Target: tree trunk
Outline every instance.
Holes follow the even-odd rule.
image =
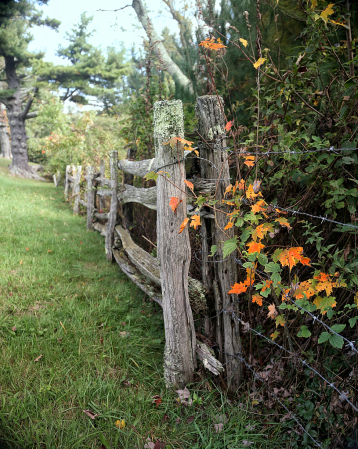
[[[11,146],[8,125],[7,115],[5,106],[1,103],[0,104],[0,147],[1,151],[0,156],[7,159],[11,159],[12,155],[11,154]]]
[[[32,102],[32,97],[28,102],[24,110],[20,111],[22,106],[20,96],[20,84],[19,79],[16,73],[16,64],[14,56],[5,56],[5,69],[7,82],[9,90],[14,90],[13,94],[9,99],[7,105],[11,136],[11,141],[12,163],[9,167],[10,173],[21,177],[32,178],[40,180],[44,180],[28,165],[27,138],[25,127],[25,119]]]
[[[184,91],[187,91],[190,95],[194,94],[193,86],[190,80],[181,70],[178,66],[172,59],[169,55],[159,36],[157,34],[149,18],[146,10],[141,0],[133,0],[132,6],[136,13],[147,35],[151,37],[152,41],[156,43],[154,50],[157,55],[159,49],[161,57],[165,65],[167,72],[173,77],[174,81],[182,87]]]
[[[238,306],[237,295],[227,294],[231,287],[237,280],[237,267],[234,260],[230,257],[223,261],[222,242],[230,238],[234,238],[234,229],[223,230],[227,219],[225,214],[215,211],[215,222],[203,219],[203,236],[206,240],[202,245],[206,250],[203,254],[203,281],[207,286],[213,286],[215,300],[216,328],[216,338],[221,352],[221,360],[225,360],[229,387],[231,391],[237,390],[241,380],[241,362],[233,356],[241,351],[241,343],[238,325],[231,316],[229,309],[237,313]],[[211,141],[209,145],[203,141],[199,143],[201,157],[212,162],[212,165],[202,160],[201,165],[201,174],[202,178],[216,179],[220,177],[216,193],[217,207],[221,207],[223,211],[228,212],[227,206],[220,206],[225,195],[225,189],[230,183],[230,176],[227,156],[225,134],[225,120],[222,109],[224,104],[222,99],[220,104],[217,96],[203,96],[196,99],[196,115],[198,119],[198,131],[205,141]],[[216,245],[218,249],[216,253],[217,260],[222,262],[210,264],[207,259],[208,245]],[[210,277],[204,279],[205,274]],[[209,276],[214,275],[214,280]],[[217,143],[212,141],[217,139]]]
[[[190,249],[189,233],[187,227],[179,234],[180,225],[186,217],[185,172],[185,165],[175,163],[183,154],[178,155],[176,146],[172,148],[167,142],[173,137],[184,137],[184,121],[182,103],[179,99],[174,101],[157,101],[154,106],[154,127],[155,153],[158,166],[167,165],[165,169],[169,179],[159,176],[157,180],[157,242],[163,300],[163,310],[166,342],[164,357],[164,374],[167,385],[183,386],[193,380],[194,368],[196,364],[196,337],[192,312],[189,301],[188,286],[188,275],[191,256]],[[169,204],[171,197],[177,197],[181,202],[174,213]]]

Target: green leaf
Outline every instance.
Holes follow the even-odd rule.
[[[331,327],[331,328],[334,332],[339,333],[343,331],[346,326],[345,324],[336,324]]]
[[[329,340],[331,336],[331,334],[327,332],[323,332],[320,336],[318,340],[318,344],[324,343],[325,342]]]
[[[241,236],[241,240],[242,242],[246,242],[250,236],[251,235],[251,231],[250,229],[246,229],[242,234]]]
[[[156,182],[159,175],[154,171],[152,171],[143,177],[147,180],[154,179]]]
[[[223,258],[225,258],[226,257],[237,249],[237,242],[238,244],[237,238],[232,238],[234,239],[229,239],[224,242],[223,249]]]
[[[307,327],[308,326],[302,325],[304,326],[301,326],[300,330],[297,335],[298,337],[302,337],[307,338],[311,336],[311,333]]]
[[[349,323],[351,328],[353,328],[355,326],[357,319],[358,321],[358,316],[357,316],[353,318],[351,318],[349,319]]]
[[[270,272],[275,273],[277,273],[281,271],[279,264],[273,262],[269,262],[265,267],[265,272],[270,273]]]
[[[337,348],[342,349],[344,341],[342,337],[334,334],[330,337],[329,342],[334,348]]]
[[[210,257],[213,257],[217,250],[217,245],[212,245],[211,248],[211,252]]]
[[[279,273],[276,272],[271,275],[271,279],[274,283],[276,287],[279,281],[280,282],[282,281],[281,277]]]
[[[266,255],[260,253],[258,256],[258,260],[260,264],[264,266],[267,265],[268,261],[268,259]]]

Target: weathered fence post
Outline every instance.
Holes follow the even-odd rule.
[[[95,195],[93,183],[94,171],[94,167],[88,165],[87,170],[87,229],[91,229],[92,227],[92,223],[94,207],[94,203]]]
[[[74,200],[73,213],[78,215],[79,211],[80,189],[81,174],[82,170],[82,166],[81,165],[77,165],[75,169],[75,176],[73,184],[73,194]]]
[[[100,167],[99,188],[102,189],[105,185],[105,181],[104,183],[105,175],[105,163],[102,159],[100,162]],[[105,198],[99,195],[98,200],[99,211],[103,211],[105,207]]]
[[[227,354],[236,354],[241,351],[241,342],[238,325],[232,318],[231,312],[237,313],[238,306],[237,301],[237,295],[227,294],[231,287],[237,280],[237,267],[233,258],[229,257],[224,262],[212,264],[208,262],[209,245],[214,245],[218,248],[216,253],[218,261],[223,259],[222,242],[230,238],[234,238],[234,229],[228,229],[223,233],[223,229],[227,223],[227,218],[225,214],[220,212],[215,212],[215,221],[203,218],[202,229],[203,249],[202,253],[203,267],[203,282],[212,289],[215,298],[216,330],[216,337],[221,353],[221,361],[225,359],[230,391],[235,391],[239,386],[241,379],[241,362],[236,358]],[[223,112],[224,103],[220,97],[221,105],[217,96],[203,96],[196,99],[196,115],[198,119],[198,132],[205,141],[199,142],[200,157],[209,160],[212,164],[201,160],[201,177],[209,179],[220,179],[216,192],[217,208],[227,212],[227,207],[222,205],[226,187],[230,184],[230,177],[225,136],[225,118]],[[220,314],[223,308],[224,312]]]
[[[65,188],[64,192],[65,200],[68,201],[69,199],[69,186],[70,182],[69,178],[71,171],[72,170],[71,165],[66,165],[65,178]]]
[[[112,249],[114,237],[114,230],[116,222],[117,212],[117,205],[118,201],[117,196],[118,174],[118,151],[110,151],[110,163],[111,185],[111,202],[107,225],[105,241],[105,246],[106,256],[107,260],[112,261]]]
[[[123,225],[125,229],[129,229],[129,226],[132,225],[134,219],[133,210],[133,203],[125,203],[127,204],[123,204],[123,221],[124,221]],[[125,185],[133,185],[134,176],[131,174],[123,173],[124,180],[123,178],[123,180]],[[131,147],[129,147],[127,151],[127,159],[129,160],[133,158],[135,154],[135,150]]]
[[[59,187],[58,186],[60,182],[61,176],[61,174],[58,170],[57,174],[54,174],[53,177],[54,182],[55,186],[55,187]]]
[[[193,375],[196,364],[196,337],[192,312],[189,301],[188,288],[188,273],[191,256],[190,249],[189,233],[187,228],[179,235],[179,227],[187,215],[185,188],[185,164],[178,164],[178,157],[183,158],[183,150],[178,152],[176,144],[172,148],[168,141],[173,137],[184,137],[184,123],[182,103],[179,99],[172,101],[159,101],[154,104],[154,130],[156,165],[167,173],[157,178],[157,240],[163,303],[163,310],[166,342],[164,356],[164,374],[167,385],[181,386],[193,380]],[[180,203],[174,213],[169,204],[171,197],[177,197]]]

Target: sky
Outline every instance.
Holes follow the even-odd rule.
[[[68,44],[65,38],[66,31],[70,31],[79,21],[81,13],[86,11],[87,15],[94,16],[92,26],[96,31],[90,41],[96,47],[100,46],[105,50],[107,46],[112,46],[123,42],[128,51],[134,43],[137,48],[142,45],[143,30],[132,7],[129,7],[117,12],[112,11],[131,3],[132,0],[51,0],[47,4],[41,7],[45,17],[55,18],[61,21],[59,32],[52,31],[46,27],[34,27],[31,31],[34,39],[29,46],[29,51],[46,51],[44,60],[59,64],[67,63],[64,59],[56,56],[57,45],[67,46]],[[147,0],[150,17],[159,35],[166,25],[173,31],[178,31],[177,24],[166,10],[162,0]],[[98,9],[111,11],[102,12]]]

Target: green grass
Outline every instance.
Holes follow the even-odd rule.
[[[24,448],[101,448],[143,448],[148,440],[166,442],[166,448],[245,448],[243,441],[252,441],[255,448],[284,448],[280,443],[281,427],[269,423],[269,418],[250,413],[246,406],[241,408],[226,399],[210,378],[202,378],[199,383],[188,386],[195,404],[189,406],[180,405],[175,392],[165,388],[162,369],[164,341],[163,320],[160,308],[152,303],[122,274],[117,266],[106,262],[103,237],[94,232],[86,232],[85,217],[73,216],[63,198],[63,191],[50,184],[8,177],[5,166],[9,163],[0,159],[0,362],[0,447]],[[83,413],[84,408],[100,415],[94,421]],[[125,427],[119,430],[115,425],[116,420],[125,420]],[[224,423],[222,432],[215,433],[215,424]],[[161,396],[161,404],[153,403],[153,395]]]

